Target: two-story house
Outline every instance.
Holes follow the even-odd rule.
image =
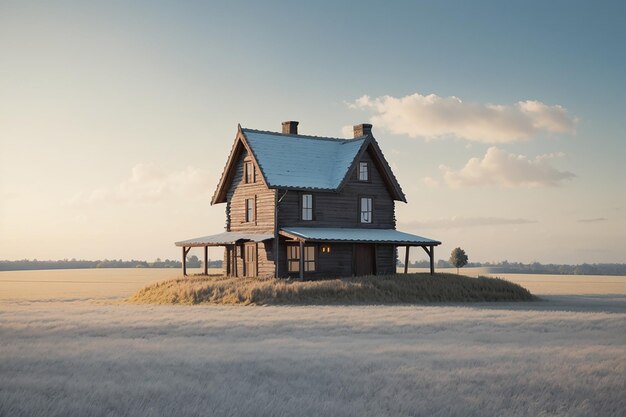
[[[226,204],[226,232],[175,243],[183,250],[183,273],[186,274],[185,260],[190,247],[205,247],[205,264],[208,246],[224,246],[225,274],[232,276],[266,276],[311,278],[396,273],[397,246],[406,247],[405,266],[408,260],[409,247],[421,246],[430,258],[431,274],[434,270],[434,248],[441,242],[396,230],[395,201],[406,202],[405,196],[371,131],[371,124],[354,125],[354,138],[345,139],[298,135],[298,121],[283,122],[282,133],[262,131],[239,127],[227,163],[210,204]]]

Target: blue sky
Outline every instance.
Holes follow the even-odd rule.
[[[625,143],[626,47],[625,7],[619,2],[439,2],[349,2],[281,3],[127,2],[54,3],[0,2],[0,176],[0,258],[178,258],[173,241],[222,230],[224,207],[208,205],[239,123],[250,128],[277,130],[283,120],[299,120],[301,133],[340,136],[344,127],[375,119],[374,132],[406,192],[410,203],[397,205],[399,228],[444,241],[438,256],[446,258],[453,246],[463,246],[474,261],[509,260],[552,262],[623,262],[626,251]],[[507,135],[529,114],[517,104],[529,101],[543,104],[533,123],[516,140]],[[521,157],[524,178],[515,177],[513,162]],[[385,122],[399,115],[408,117],[401,126]],[[450,128],[439,135],[432,117]],[[497,104],[507,116],[487,116]],[[450,114],[451,96],[463,102]],[[424,103],[430,93],[442,106]],[[464,170],[474,157],[482,166]],[[398,101],[384,103],[385,95]]]

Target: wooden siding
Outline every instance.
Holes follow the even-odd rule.
[[[309,244],[316,246],[317,259],[316,272],[304,272],[305,279],[330,278],[347,277],[354,275],[354,261],[353,257],[355,244],[351,243],[328,243],[331,248],[331,253],[322,253],[319,249],[323,243],[313,243]],[[395,273],[396,257],[396,249],[394,245],[380,244],[376,244],[376,271],[377,275],[386,275]],[[280,254],[279,277],[285,277],[290,276],[295,278],[299,277],[299,273],[287,273],[287,244],[299,244],[281,239]]]
[[[274,233],[274,214],[275,194],[274,190],[270,190],[263,182],[258,172],[256,176],[257,182],[250,184],[246,184],[244,180],[244,161],[250,160],[244,150],[240,156],[235,166],[235,171],[227,195],[226,213],[227,217],[227,231],[239,232]],[[245,199],[256,199],[254,221],[250,222],[245,222]]]
[[[256,182],[251,184],[245,183],[244,170],[244,162],[252,160],[244,150],[235,164],[232,180],[227,193],[226,214],[226,231],[261,233],[274,233],[274,223],[275,191],[267,188],[257,167],[255,172]],[[273,249],[273,240],[257,244],[257,275],[265,277],[274,276],[274,260],[272,255]],[[255,199],[255,205],[254,220],[250,222],[245,222],[245,199]],[[237,256],[237,271],[239,276],[243,276],[244,260],[243,256]]]
[[[348,181],[339,193],[329,192],[288,191],[281,202],[278,215],[279,227],[330,227],[361,228],[395,228],[395,204],[379,171],[370,155],[366,152],[361,160],[356,163]],[[359,201],[361,197],[373,197],[373,220],[371,224],[360,223]],[[301,194],[313,194],[314,201],[313,220],[309,221],[301,220]],[[370,176],[370,180],[366,182],[358,181],[358,162],[368,162]]]
[[[394,274],[396,271],[396,249],[394,245],[376,244],[376,251],[377,257],[376,259],[377,275],[385,275]]]

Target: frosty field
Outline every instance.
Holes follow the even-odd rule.
[[[626,291],[621,291],[625,278],[617,279],[604,294],[585,295],[583,286],[569,294],[549,288],[540,302],[402,306],[298,307],[142,306],[122,304],[118,300],[153,280],[141,275],[155,271],[110,270],[93,277],[89,271],[51,276],[51,271],[38,271],[31,274],[0,273],[0,416],[288,416],[468,416],[623,416],[626,408]],[[43,290],[45,286],[56,287],[53,297]],[[165,271],[154,279],[166,278],[176,271]]]

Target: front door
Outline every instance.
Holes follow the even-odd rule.
[[[250,277],[257,276],[257,243],[246,243],[244,247],[245,248],[244,252],[244,259],[245,265],[244,270],[245,276]]]
[[[374,246],[371,244],[356,244],[355,247],[354,257],[355,275],[359,276],[366,275],[371,275],[375,274],[374,257]]]

